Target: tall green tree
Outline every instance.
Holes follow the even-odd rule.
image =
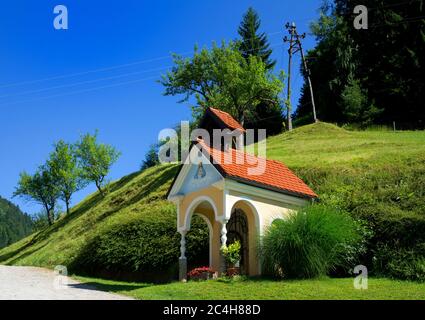
[[[39,167],[33,176],[23,171],[20,175],[19,181],[14,193],[14,196],[19,196],[31,201],[41,204],[45,210],[49,225],[53,225],[55,218],[55,207],[60,196],[60,190],[56,177],[48,163]]]
[[[238,33],[240,36],[239,44],[238,48],[244,58],[248,60],[250,56],[255,56],[262,60],[266,66],[266,72],[273,70],[276,63],[276,61],[270,58],[272,51],[269,45],[266,34],[259,31],[261,26],[261,21],[256,11],[251,6],[244,15],[238,29]],[[282,132],[284,120],[282,113],[282,109],[280,104],[262,102],[256,106],[256,109],[253,118],[248,121],[245,126],[248,128],[267,128],[267,134],[272,135]]]
[[[366,91],[361,88],[358,80],[349,79],[348,83],[343,90],[341,94],[342,110],[344,116],[348,121],[361,124],[362,126],[366,126],[372,124],[374,119],[383,111],[375,107],[373,103],[371,104],[368,103]]]
[[[54,150],[50,155],[48,162],[51,168],[59,187],[60,195],[60,199],[65,202],[67,214],[69,214],[72,195],[79,190],[84,187],[87,182],[82,176],[82,172],[77,163],[77,157],[73,149],[74,149],[72,145],[61,140],[54,145]]]
[[[105,179],[109,172],[112,165],[118,160],[120,153],[113,146],[97,142],[97,131],[94,135],[86,134],[81,137],[79,142],[76,144],[75,151],[81,171],[81,175],[83,179],[94,182],[100,194],[105,196],[103,188],[105,181]]]
[[[158,152],[160,145],[160,143],[156,143],[150,145],[148,150],[145,155],[145,159],[142,161],[141,168],[142,171],[151,167],[153,167],[159,164],[160,164],[159,158],[158,156]]]
[[[362,120],[365,116],[374,123],[391,125],[394,120],[399,128],[425,128],[425,109],[422,104],[425,99],[425,36],[425,10],[424,1],[418,0],[406,1],[366,0],[361,3],[368,8],[369,29],[359,30],[353,27],[354,7],[360,3],[353,0],[336,0],[325,2],[321,9],[322,14],[319,20],[312,25],[312,31],[318,41],[316,47],[307,54],[312,80],[314,85],[318,116],[321,120],[342,123]],[[310,118],[311,108],[308,101],[308,86],[304,85],[296,116],[297,121]],[[352,105],[361,90],[364,99],[357,99],[362,105]]]
[[[239,45],[239,49],[245,59],[248,59],[249,56],[255,56],[260,58],[266,65],[266,69],[269,70],[273,69],[277,61],[271,59],[272,50],[271,50],[265,33],[258,31],[261,25],[261,21],[256,11],[251,7],[250,7],[244,15],[238,30],[238,34],[240,35],[241,39]]]
[[[164,95],[183,95],[181,102],[188,101],[190,97],[195,97],[197,104],[192,107],[194,119],[199,119],[207,106],[219,108],[229,113],[243,125],[245,121],[253,119],[258,105],[262,102],[267,102],[273,104],[279,104],[278,96],[282,89],[282,82],[270,72],[266,71],[266,66],[262,60],[253,55],[246,60],[239,51],[234,43],[227,45],[223,43],[220,47],[214,44],[212,50],[203,49],[199,51],[195,48],[195,52],[193,58],[184,58],[178,55],[174,55],[174,67],[159,81],[165,88]]]

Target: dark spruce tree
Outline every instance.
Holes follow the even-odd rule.
[[[265,33],[259,31],[261,25],[261,21],[256,11],[251,6],[244,15],[238,30],[240,37],[239,51],[247,60],[249,56],[255,56],[261,59],[266,65],[267,70],[270,71],[274,68],[276,61],[271,59],[272,50],[270,49],[267,37]],[[280,133],[282,131],[284,120],[282,114],[281,108],[279,104],[265,103],[261,103],[256,108],[256,113],[253,120],[246,123],[245,128],[255,128],[253,129],[263,128],[267,128],[267,135],[272,135]]]
[[[261,20],[255,10],[251,6],[244,15],[241,23],[238,30],[238,33],[241,37],[239,50],[245,58],[248,58],[250,55],[260,57],[265,64],[268,70],[272,70],[276,63],[276,61],[270,58],[272,51],[269,46],[266,34],[264,32],[260,33],[259,30],[261,24]]]

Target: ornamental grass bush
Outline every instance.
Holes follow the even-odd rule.
[[[360,225],[345,212],[341,212],[334,208],[322,205],[310,205],[291,215],[285,220],[276,220],[266,232],[262,240],[262,246],[260,250],[264,271],[273,275],[286,278],[312,278],[326,275],[337,267],[343,265],[352,258],[347,253],[356,251],[352,249],[361,243],[362,237],[359,231]]]

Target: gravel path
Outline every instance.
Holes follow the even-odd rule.
[[[82,284],[75,280],[64,276],[58,276],[54,271],[46,269],[33,267],[24,267],[6,266],[0,265],[0,300],[128,300],[131,298],[115,294],[99,291],[92,287],[85,284]]]

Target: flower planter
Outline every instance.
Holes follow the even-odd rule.
[[[203,267],[199,268],[196,268],[190,271],[187,275],[189,280],[194,280],[196,281],[213,279],[215,271],[208,267]]]
[[[230,267],[228,268],[227,269],[227,276],[231,277],[235,276],[240,275],[240,267]]]
[[[208,280],[213,278],[211,277],[213,277],[211,273],[207,272],[203,272],[199,273],[200,274],[190,276],[190,280],[196,280],[194,281],[204,280]]]
[[[239,241],[236,241],[229,245],[223,245],[221,248],[221,252],[227,266],[226,274],[228,277],[232,277],[238,275],[240,275],[240,263],[241,255],[240,253],[241,249],[241,245]]]

